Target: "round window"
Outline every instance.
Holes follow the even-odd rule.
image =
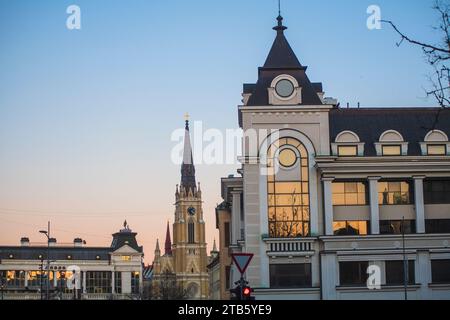
[[[293,166],[296,162],[297,160],[297,156],[295,152],[292,149],[286,148],[282,150],[281,150],[278,157],[279,161],[280,164],[285,167],[289,167]]]
[[[294,90],[294,86],[292,82],[286,79],[282,79],[276,83],[275,89],[277,94],[282,97],[285,98],[289,97],[293,94]]]

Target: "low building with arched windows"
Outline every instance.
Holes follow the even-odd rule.
[[[450,120],[450,111],[437,108],[341,108],[335,99],[325,98],[321,83],[311,82],[306,74],[307,67],[301,64],[286,39],[283,18],[279,15],[275,39],[264,66],[259,68],[257,82],[243,85],[243,104],[238,107],[239,123],[245,134],[253,130],[255,139],[245,142],[238,175],[222,178],[222,197],[224,202],[216,208],[216,224],[219,231],[221,299],[229,298],[229,290],[241,276],[229,257],[230,253],[253,253],[253,258],[245,275],[257,299],[403,299],[406,293],[409,299],[450,299]]]
[[[75,238],[72,244],[58,243],[55,238],[50,238],[46,245],[32,243],[28,237],[23,237],[19,246],[0,246],[0,299],[19,300],[34,300],[38,299],[65,300],[81,299],[86,300],[137,300],[142,299],[143,287],[143,247],[138,245],[136,238],[137,233],[133,232],[125,221],[124,228],[112,235],[112,242],[110,246],[100,247],[87,246],[85,241],[80,238]]]

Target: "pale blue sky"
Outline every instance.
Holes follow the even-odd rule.
[[[118,229],[126,216],[144,244],[147,256],[151,255],[156,237],[164,237],[166,219],[173,219],[173,188],[179,180],[179,167],[170,162],[170,132],[183,125],[183,114],[188,111],[194,120],[203,120],[205,128],[237,128],[237,106],[240,102],[242,83],[256,81],[258,67],[263,64],[275,34],[272,29],[277,13],[277,0],[163,0],[109,0],[39,0],[0,0],[0,220],[0,243],[16,243],[22,234],[40,240],[35,232],[49,217],[60,231],[61,241],[70,241],[83,230],[91,244],[108,243],[109,233]],[[394,19],[401,29],[422,40],[438,42],[430,26],[438,19],[430,8],[432,1],[351,0],[327,1],[283,0],[283,9],[288,39],[302,64],[307,65],[310,80],[323,82],[326,95],[354,105],[359,101],[364,106],[432,106],[435,101],[423,99],[429,69],[419,49],[405,44],[398,48],[394,44],[400,39],[386,26],[381,30],[369,31],[366,27],[366,8],[374,3],[381,7],[383,19]],[[220,177],[234,171],[232,166],[202,166],[197,167],[198,178],[203,184],[209,244],[215,236],[214,207],[220,200]],[[81,7],[82,30],[69,31],[66,27],[66,7],[74,3]]]

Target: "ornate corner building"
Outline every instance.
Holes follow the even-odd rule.
[[[183,158],[181,169],[181,184],[176,186],[175,199],[175,211],[173,227],[173,245],[170,238],[170,229],[168,223],[167,228],[164,255],[161,255],[158,240],[155,249],[153,284],[154,291],[162,298],[176,298],[209,299],[209,278],[207,270],[208,257],[207,252],[207,245],[205,239],[205,222],[203,218],[201,185],[196,183],[195,170],[189,132],[189,123],[186,119]],[[164,297],[163,288],[172,287],[171,293]]]
[[[279,15],[275,39],[264,66],[259,69],[257,83],[243,85],[243,102],[238,111],[240,127],[246,132],[256,130],[256,149],[244,143],[242,163],[237,175],[222,179],[222,195],[224,202],[216,208],[216,224],[220,233],[220,260],[221,298],[227,298],[228,290],[240,276],[227,255],[234,252],[246,252],[255,254],[245,274],[258,299],[446,299],[450,299],[450,140],[450,110],[435,108],[341,108],[335,99],[325,98],[321,83],[311,82],[306,74],[307,67],[301,64],[286,39],[283,18]],[[377,288],[371,291],[367,285],[368,271],[372,276]]]

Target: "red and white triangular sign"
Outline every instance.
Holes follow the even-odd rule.
[[[241,274],[244,274],[250,262],[253,257],[253,254],[251,253],[234,253],[233,255],[232,253],[232,258],[237,267]]]

